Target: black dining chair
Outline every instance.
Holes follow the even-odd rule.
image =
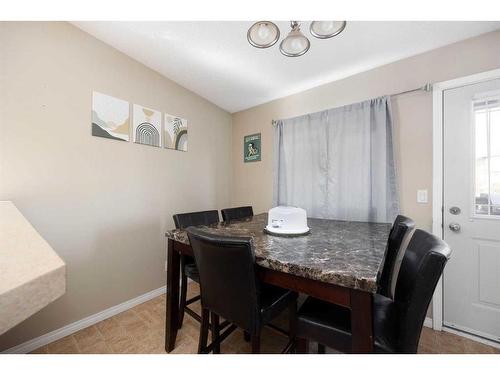
[[[186,255],[181,255],[181,286],[179,312],[179,328],[182,326],[185,312],[191,316],[197,321],[201,322],[201,317],[188,306],[200,299],[200,294],[187,300],[187,278],[199,283],[199,275],[194,258]],[[172,216],[177,229],[184,229],[190,226],[207,225],[214,224],[219,222],[218,210],[211,210],[209,211],[204,211],[176,214]]]
[[[396,261],[403,250],[402,245],[405,238],[413,231],[415,224],[413,220],[403,215],[398,215],[395,220],[389,234],[383,263],[382,271],[378,280],[378,293],[389,298],[393,298],[391,291],[391,287],[393,280],[396,276],[396,269],[395,271]]]
[[[240,207],[226,208],[221,210],[223,222],[229,222],[232,220],[236,220],[245,218],[253,216],[253,210],[252,206],[242,206]],[[250,334],[244,330],[244,337],[245,341],[250,341]],[[274,330],[278,327],[273,326]]]
[[[416,225],[412,219],[402,215],[398,215],[395,220],[389,234],[384,255],[382,270],[378,278],[378,293],[386,297],[391,298],[393,297],[391,293],[391,287],[394,276],[396,276],[395,269],[396,262],[402,250],[402,244],[407,235],[409,235]],[[324,345],[318,344],[318,353],[324,353],[325,351]]]
[[[226,222],[232,220],[240,219],[253,216],[253,210],[252,206],[241,206],[243,207],[238,207],[222,209],[221,212],[223,221]]]
[[[294,336],[294,328],[297,300],[297,293],[272,285],[259,282],[255,270],[255,256],[251,237],[230,237],[211,234],[197,228],[188,228],[187,231],[199,271],[202,309],[202,321],[199,340],[198,353],[220,353],[220,343],[225,338],[237,327],[249,333],[251,338],[252,353],[260,353],[260,333],[262,328],[288,307],[290,315],[290,342]],[[207,340],[209,325],[209,314],[212,322],[212,343],[207,346]],[[219,323],[220,316],[231,324],[222,333]]]
[[[373,296],[372,316],[374,343],[374,352],[379,353],[416,353],[420,336],[427,310],[436,286],[446,263],[450,257],[451,251],[445,242],[424,231],[417,229],[414,233],[405,252],[396,284],[395,296],[392,300],[378,293]],[[296,334],[296,352],[301,353],[307,352],[308,340],[313,340],[322,345],[330,347],[343,352],[351,352],[351,335],[350,310],[346,308],[309,297],[300,308],[297,315]]]

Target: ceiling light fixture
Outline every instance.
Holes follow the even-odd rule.
[[[260,21],[253,24],[249,29],[247,33],[247,39],[252,46],[259,48],[267,48],[272,46],[279,40],[280,34],[279,28],[273,22],[267,21]],[[282,54],[289,57],[297,57],[305,54],[310,49],[310,41],[300,30],[300,23],[297,21],[290,21],[291,32],[281,41],[279,48]],[[327,39],[338,35],[346,28],[346,21],[312,21],[309,28],[311,34],[315,37],[321,39]]]
[[[266,48],[270,47],[275,44],[278,40],[280,36],[280,32],[278,27],[274,23],[267,21],[260,21],[253,24],[249,29],[247,33],[247,39],[251,45],[257,48]]]
[[[310,26],[310,30],[311,34],[317,38],[322,39],[327,39],[335,36],[341,33],[345,29],[346,25],[346,21],[313,21]]]
[[[300,24],[296,21],[291,21],[291,30],[287,36],[280,44],[279,48],[282,54],[289,57],[296,57],[300,56],[304,54],[309,50],[310,46],[310,42],[303,34],[300,30]]]

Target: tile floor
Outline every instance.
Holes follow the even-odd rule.
[[[81,354],[92,353],[96,354],[119,353],[155,354],[164,352],[165,302],[165,294],[112,317],[38,349],[32,353],[67,354]],[[424,327],[419,344],[419,353],[425,354],[446,353],[455,353],[459,354],[474,353],[500,354],[500,350],[447,332],[437,332]],[[196,353],[199,330],[199,324],[187,314],[182,328],[178,334],[175,350],[171,353]],[[265,327],[262,334],[261,349],[263,353],[280,353],[287,342],[287,338]],[[251,353],[250,344],[244,341],[242,331],[236,330],[221,344],[221,353]],[[192,296],[198,293],[197,284],[191,282],[188,295]],[[284,317],[281,322],[275,322],[280,325],[286,324]],[[311,345],[311,351],[316,349]]]

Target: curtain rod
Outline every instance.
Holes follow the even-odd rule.
[[[397,93],[388,96],[396,96],[413,92],[422,91],[428,92],[432,91],[432,84],[430,83],[428,83],[424,85],[424,86],[410,90],[408,90]]]
[[[421,91],[430,92],[432,91],[433,85],[430,83],[428,83],[420,87],[414,89],[408,90],[393,94],[387,96],[397,96],[410,93],[413,92]],[[272,119],[270,123],[274,126],[277,122],[277,120]]]

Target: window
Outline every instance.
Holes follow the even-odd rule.
[[[474,205],[474,211],[476,215],[494,215],[500,217],[500,96],[478,100],[473,103],[474,114],[475,148],[475,182]]]

